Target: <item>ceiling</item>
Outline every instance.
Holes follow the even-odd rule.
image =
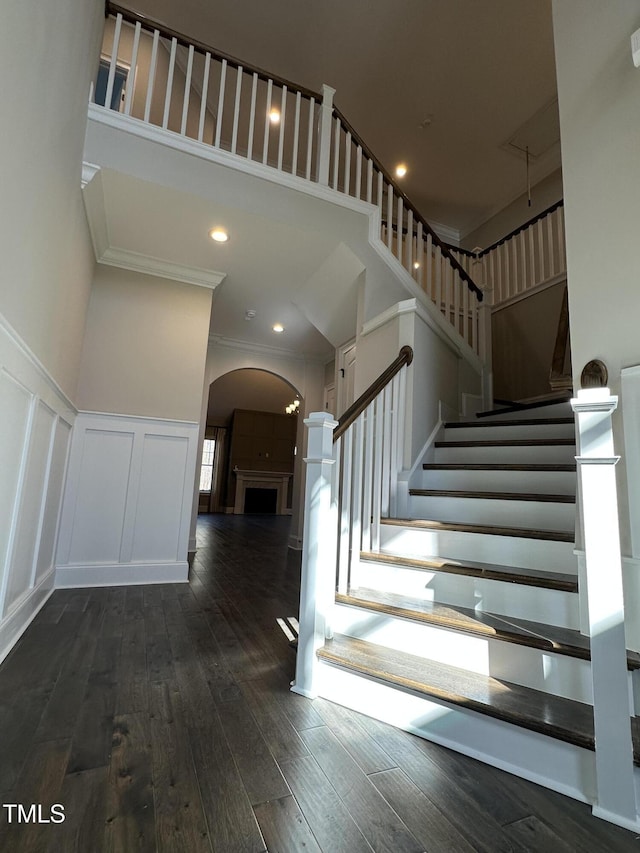
[[[129,7],[233,56],[317,91],[324,82],[336,88],[335,103],[381,161],[389,169],[402,160],[409,166],[402,187],[427,219],[447,226],[463,237],[526,191],[526,170],[523,147],[536,154],[531,163],[531,181],[533,185],[560,167],[551,0],[325,0],[321,3],[310,0],[215,0],[128,0]]]
[[[264,370],[247,368],[233,371],[218,378],[210,385],[207,418],[207,425],[227,426],[235,408],[257,411],[273,412],[284,414],[286,406],[292,403],[297,396],[296,391],[282,379]]]

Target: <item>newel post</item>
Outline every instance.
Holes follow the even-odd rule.
[[[483,407],[487,410],[493,408],[492,346],[492,319],[493,297],[493,285],[485,284],[482,289],[483,293],[483,299],[478,308],[479,338],[479,355],[483,365],[482,372],[482,387]]]
[[[333,450],[333,432],[338,423],[327,412],[314,412],[304,422],[308,429],[308,455],[304,460],[307,466],[306,477],[299,624],[299,632],[295,679],[291,690],[311,698],[317,696],[317,685],[316,681],[317,663],[316,653],[330,633],[329,617],[335,594],[336,568],[336,534],[335,515],[332,508],[332,478],[335,461]]]
[[[328,85],[322,84],[322,101],[320,107],[319,136],[318,145],[318,183],[324,185],[328,185],[329,179],[329,172],[331,149],[331,135],[333,111],[333,99],[336,90]]]
[[[594,815],[638,831],[630,718],[630,697],[626,657],[621,552],[619,534],[615,466],[619,459],[614,453],[611,417],[619,398],[610,395],[609,388],[591,388],[580,392],[570,403],[576,415],[579,454],[576,458],[580,479],[585,558],[585,574],[593,688],[597,801],[593,808]]]

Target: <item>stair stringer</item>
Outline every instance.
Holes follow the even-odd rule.
[[[335,665],[320,660],[318,671],[318,695],[326,699],[483,762],[583,802],[593,804],[596,797],[595,754],[591,751],[503,721],[423,696],[411,689],[388,685],[373,676],[347,671]],[[636,779],[640,779],[636,768]]]

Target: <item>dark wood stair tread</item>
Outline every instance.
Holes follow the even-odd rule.
[[[433,557],[429,558],[412,557],[382,553],[361,552],[361,561],[377,562],[426,571],[432,571],[511,583],[557,590],[572,593],[578,593],[578,584],[577,575],[566,573],[502,566],[466,560],[462,562],[449,559]]]
[[[444,604],[368,588],[351,589],[348,594],[336,594],[336,601],[343,604],[437,626],[441,628],[537,649],[547,652],[585,660],[590,660],[590,640],[579,631],[491,613],[480,612],[461,606]],[[629,669],[640,669],[640,655],[634,652],[627,652],[627,664]]]
[[[551,418],[538,418],[505,420],[496,419],[492,420],[488,419],[480,421],[467,421],[445,422],[443,426],[447,429],[466,428],[498,427],[552,425],[556,425],[575,424],[574,417],[553,417]]]
[[[364,641],[336,634],[317,654],[320,660],[430,698],[483,714],[590,750],[594,749],[593,711],[590,705],[446,665]],[[638,748],[634,747],[634,760],[638,763]]]
[[[574,532],[540,530],[525,528],[517,528],[477,524],[419,519],[381,518],[381,524],[408,527],[416,529],[423,529],[504,536],[573,543],[575,538]]]
[[[576,463],[543,464],[493,463],[423,463],[423,470],[445,470],[498,471],[539,472],[565,472],[572,473],[576,471]]]
[[[564,403],[568,403],[571,399],[571,395],[560,395],[544,400],[531,403],[520,403],[514,401],[500,405],[496,408],[477,413],[476,418],[481,419],[493,417],[499,415],[523,411],[524,412],[547,408],[547,407]]]
[[[477,491],[434,489],[410,489],[408,494],[417,496],[438,497],[477,498],[491,500],[502,500],[565,503],[575,503],[575,496],[563,494],[552,494],[508,492]]]
[[[436,448],[489,447],[524,447],[529,446],[533,447],[556,446],[574,446],[576,442],[574,438],[550,438],[548,439],[518,439],[486,440],[446,441],[437,441],[433,444]]]

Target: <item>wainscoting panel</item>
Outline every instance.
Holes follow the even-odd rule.
[[[53,554],[71,429],[75,415],[74,407],[51,376],[4,317],[0,316],[0,661],[4,658],[53,590],[54,582]]]
[[[199,427],[196,423],[100,413],[79,413],[74,427],[57,556],[56,585],[64,587],[186,581],[188,576],[187,551]]]

